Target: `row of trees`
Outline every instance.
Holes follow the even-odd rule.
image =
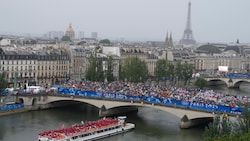
[[[148,69],[145,61],[143,61],[136,57],[128,57],[127,59],[126,57],[124,64],[120,65],[119,76],[120,76],[120,80],[126,80],[132,82],[143,82],[147,80],[149,78]]]
[[[137,57],[130,57],[126,58],[124,62],[120,63],[119,70],[119,78],[115,78],[113,74],[113,59],[111,56],[106,60],[107,64],[107,70],[103,70],[103,60],[102,58],[98,58],[97,59],[96,54],[92,54],[89,58],[89,64],[90,64],[86,73],[86,79],[93,81],[104,81],[102,80],[112,81],[117,79],[122,80],[133,82],[144,82],[149,79],[149,75],[147,65],[145,61],[141,60]],[[188,80],[192,77],[193,71],[193,65],[186,63],[183,64],[179,62],[175,65],[172,63],[166,60],[157,60],[155,71],[157,81],[158,80],[163,80],[163,78],[165,78],[171,81],[178,80],[178,81],[182,81],[186,84]]]
[[[162,59],[157,61],[155,70],[155,74],[159,81],[160,80],[164,78],[167,79],[171,81],[177,80],[178,81],[182,81],[186,84],[191,77],[192,77],[193,71],[193,66],[192,64],[177,62],[177,64],[175,65],[171,62],[167,60]]]
[[[213,122],[208,125],[208,127],[206,127],[202,137],[203,137],[203,141],[249,141],[250,139],[250,113],[246,107],[244,110],[243,109],[242,117],[235,121],[230,120],[229,117],[225,116],[219,117],[221,116],[216,116]],[[247,107],[250,105],[248,105],[244,106]]]
[[[96,54],[91,54],[89,58],[89,64],[90,64],[86,73],[86,79],[92,81],[103,81],[105,80],[110,81],[114,81],[115,79],[113,73],[113,59],[110,55],[107,61],[107,70],[104,70],[103,67],[103,59],[98,59],[96,58]]]

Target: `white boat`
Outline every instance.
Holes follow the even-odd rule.
[[[95,121],[91,121],[84,123],[76,124],[69,127],[66,127],[62,126],[62,128],[53,130],[44,131],[38,134],[38,141],[84,141],[95,140],[114,135],[129,131],[130,130],[135,128],[135,124],[131,123],[126,123],[126,116],[120,116],[117,118],[103,118],[99,120]]]

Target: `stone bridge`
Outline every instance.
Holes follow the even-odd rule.
[[[65,106],[66,102],[81,102],[92,105],[98,108],[99,108],[99,116],[106,116],[114,114],[121,114],[121,112],[128,112],[129,109],[138,109],[138,107],[148,107],[165,111],[176,116],[181,120],[180,127],[183,128],[188,128],[201,124],[207,124],[207,123],[212,121],[215,115],[210,112],[201,111],[188,109],[189,108],[182,108],[174,106],[170,106],[156,103],[145,103],[142,101],[118,100],[120,99],[108,99],[79,96],[59,95],[18,95],[17,98],[18,101],[24,103],[25,108],[29,108],[30,110],[34,110],[50,108],[58,106]],[[64,101],[64,105],[59,105],[62,104]]]
[[[216,77],[212,78],[203,78],[209,82],[213,82],[216,84],[215,82],[219,82],[217,81],[223,82],[223,84],[226,84],[228,88],[239,88],[240,84],[243,83],[250,83],[250,79],[242,78],[229,78],[225,77],[221,78],[219,77]]]

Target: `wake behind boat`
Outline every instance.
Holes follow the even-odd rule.
[[[113,135],[119,134],[130,130],[135,128],[135,124],[131,123],[126,123],[126,116],[120,116],[117,118],[103,118],[99,120],[95,121],[89,121],[89,122],[72,125],[71,127],[63,127],[59,129],[44,131],[38,134],[38,141],[82,141],[95,140]]]

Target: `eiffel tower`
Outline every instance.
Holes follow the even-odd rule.
[[[191,27],[191,2],[189,2],[188,5],[188,13],[187,17],[186,30],[185,28],[184,33],[182,39],[180,40],[180,44],[185,45],[197,44],[196,43],[196,41],[194,39]]]

